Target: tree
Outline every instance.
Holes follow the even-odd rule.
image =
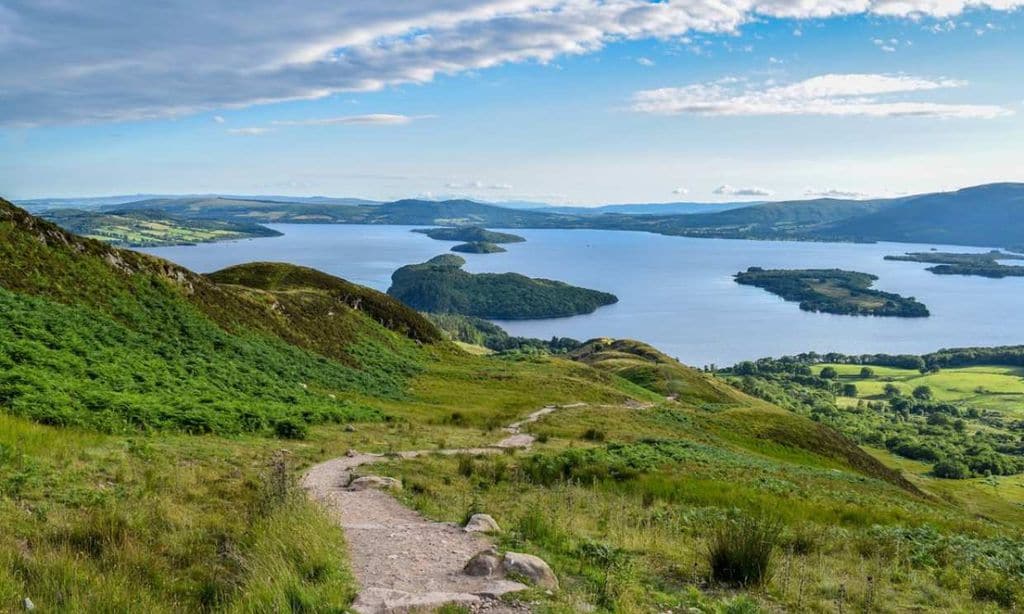
[[[899,388],[895,384],[889,383],[884,386],[884,393],[886,397],[892,399],[901,396],[901,392]]]
[[[860,374],[861,379],[869,379],[874,377],[875,373],[873,369],[866,366],[861,369]]]
[[[912,395],[915,399],[924,401],[928,401],[933,399],[933,393],[930,387],[925,385],[920,385],[913,390]]]
[[[843,385],[842,390],[842,396],[847,397],[855,398],[858,394],[858,389],[856,385],[852,383],[848,383]]]
[[[820,377],[826,379],[833,379],[833,380],[838,378],[838,374],[837,370],[833,367],[824,367],[820,373]]]

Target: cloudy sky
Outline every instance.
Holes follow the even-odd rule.
[[[590,204],[613,202],[716,201],[901,194],[1024,177],[1024,0],[663,0],[246,0],[167,0],[159,3],[115,0],[0,0],[0,194],[12,198],[150,193],[316,194],[376,198],[469,196],[484,199]]]

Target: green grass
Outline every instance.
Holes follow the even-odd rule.
[[[835,368],[844,382],[856,383],[858,390],[858,398],[871,399],[883,399],[885,384],[893,384],[907,397],[915,388],[923,385],[931,388],[937,401],[955,402],[980,408],[1005,412],[1012,416],[1024,415],[1024,367],[991,365],[943,369],[936,373],[923,374],[916,370],[872,366],[876,377],[869,379],[860,378],[861,365],[834,364],[816,366],[813,370],[817,373],[829,366]]]
[[[41,426],[0,414],[0,525],[0,610],[11,611],[27,595],[43,611],[286,611],[292,602],[310,604],[310,611],[344,611],[355,590],[345,561],[343,535],[338,527],[290,486],[290,473],[286,468],[278,481],[274,461],[279,446],[264,440],[177,436],[128,437]]]
[[[547,611],[647,612],[695,608],[701,612],[905,610],[998,611],[1019,601],[1024,577],[1020,505],[1007,500],[1024,489],[1013,477],[937,483],[917,465],[900,465],[906,476],[892,470],[887,452],[866,453],[830,427],[731,389],[724,381],[678,365],[642,343],[604,342],[570,359],[535,352],[476,357],[445,341],[427,319],[382,295],[308,269],[275,264],[248,265],[205,277],[152,258],[74,237],[0,203],[0,462],[0,610],[14,610],[28,596],[44,611],[225,611],[230,612],[345,611],[355,594],[341,529],[295,491],[294,480],[311,464],[355,450],[383,452],[481,446],[506,436],[500,428],[548,404],[571,405],[527,428],[539,437],[536,449],[476,459],[431,455],[373,467],[404,479],[403,500],[435,519],[461,521],[470,509],[492,513],[505,530],[497,537],[502,548],[539,554],[552,564],[564,588],[556,594],[528,593]],[[781,522],[769,576],[754,591],[713,580],[710,553],[718,531],[768,514]],[[982,441],[1010,427],[980,417],[971,423]],[[806,413],[827,425],[837,409]],[[1011,374],[964,370],[959,378]],[[916,415],[913,426],[932,428]],[[950,394],[965,383],[949,381]]]
[[[913,494],[897,485],[868,476],[816,447],[811,425],[794,417],[789,445],[759,445],[757,437],[732,431],[749,416],[743,411],[712,412],[672,405],[644,410],[597,406],[560,410],[530,428],[546,440],[535,452],[470,460],[438,456],[380,466],[374,469],[403,479],[403,498],[408,504],[437,519],[458,522],[471,510],[492,514],[504,530],[500,537],[502,548],[539,554],[552,564],[564,588],[549,604],[553,611],[575,611],[587,603],[604,611],[645,612],[703,605],[707,611],[721,611],[736,593],[728,586],[711,580],[710,549],[722,524],[768,514],[781,519],[772,573],[761,590],[741,592],[767,610],[834,611],[840,602],[845,610],[898,611],[910,609],[999,611],[993,603],[975,600],[971,588],[984,577],[998,577],[998,585],[1019,592],[1022,570],[1006,572],[1020,549],[1019,518],[1009,526],[968,516],[950,501]],[[598,444],[585,438],[591,428],[604,432],[606,441]],[[915,550],[916,530],[929,538],[927,549]]]

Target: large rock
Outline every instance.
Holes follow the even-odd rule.
[[[502,563],[502,569],[507,574],[513,574],[524,577],[537,586],[552,590],[558,590],[559,586],[557,578],[547,563],[538,557],[529,554],[509,552],[504,555]]]
[[[471,516],[464,528],[465,532],[490,533],[495,533],[500,531],[500,527],[490,515],[477,513]]]
[[[466,575],[478,577],[490,577],[500,573],[502,566],[502,560],[493,549],[488,549],[475,555],[468,561],[463,570]]]
[[[349,490],[356,491],[361,491],[370,489],[385,490],[401,490],[402,486],[401,482],[395,478],[378,476],[371,475],[355,479],[349,485]]]

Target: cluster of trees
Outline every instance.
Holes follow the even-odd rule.
[[[612,294],[573,286],[558,281],[531,278],[513,273],[492,274],[472,274],[460,269],[466,262],[461,258],[450,253],[432,259],[426,263],[402,267],[393,274],[389,295],[420,311],[435,313],[452,313],[483,318],[506,319],[532,319],[562,317],[590,313],[600,307],[618,302],[618,298]]]
[[[1024,256],[1006,253],[996,250],[985,253],[960,253],[926,252],[910,253],[900,256],[885,256],[886,260],[919,262],[937,264],[927,270],[935,274],[948,275],[970,275],[994,278],[1001,278],[1011,276],[1024,276],[1024,266],[1012,266],[1001,264],[998,260],[1024,260]]]
[[[747,393],[770,401],[833,427],[862,444],[883,447],[903,457],[933,464],[933,474],[939,477],[957,479],[988,475],[1011,475],[1024,472],[1024,422],[1007,420],[994,412],[937,401],[930,386],[918,385],[908,395],[892,382],[884,385],[882,399],[862,400],[854,407],[840,408],[836,401],[837,396],[857,397],[857,381],[877,378],[872,366],[864,365],[856,376],[841,377],[833,367],[824,367],[816,376],[809,363],[791,358],[777,360],[766,359],[741,363],[723,372],[732,383]]]
[[[454,314],[426,314],[430,321],[453,340],[480,346],[499,352],[544,352],[556,354],[564,354],[575,350],[582,346],[581,342],[575,339],[564,337],[553,337],[549,340],[511,336],[502,328],[486,320]]]
[[[910,317],[926,317],[930,315],[927,307],[913,298],[871,289],[872,284],[877,280],[876,276],[864,273],[830,269],[790,270],[766,270],[759,267],[751,267],[745,272],[736,273],[735,279],[737,283],[759,287],[775,294],[788,301],[799,302],[801,310],[846,315],[860,315]]]
[[[491,231],[479,226],[460,226],[456,227],[445,227],[426,229],[416,229],[412,232],[422,233],[435,240],[460,241],[467,243],[488,243],[492,244],[524,242],[525,238],[514,234]]]
[[[943,368],[949,368],[990,365],[1024,366],[1024,346],[1012,346],[945,349],[922,355],[909,355],[873,354],[851,355],[839,353],[821,353],[811,352],[778,358],[767,358],[741,363],[726,371],[737,373],[741,369],[759,373],[791,372],[795,369],[804,368],[809,372],[811,366],[825,363],[873,366],[917,370],[923,373],[937,371]]]

